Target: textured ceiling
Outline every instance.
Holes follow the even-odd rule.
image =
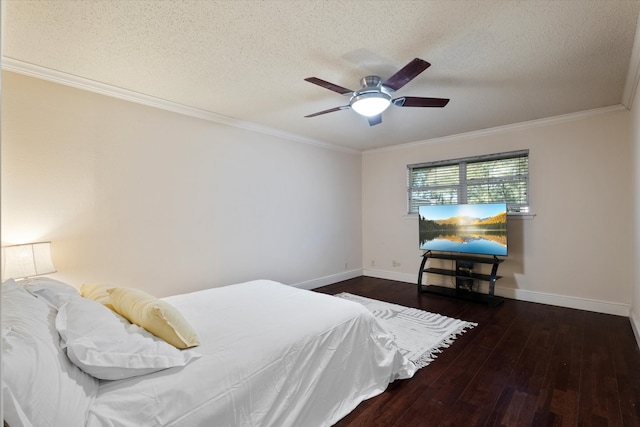
[[[634,1],[282,1],[44,1],[3,0],[3,57],[15,70],[30,64],[179,104],[306,139],[361,150],[406,143],[620,104],[628,72],[640,2]],[[446,108],[388,108],[381,124],[370,128],[365,118],[347,110],[307,119],[304,115],[349,103],[347,97],[303,81],[311,75],[356,90],[361,77],[372,74],[387,78],[416,56],[433,65],[395,94],[402,95],[451,98]]]

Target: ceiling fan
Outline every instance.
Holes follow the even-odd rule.
[[[361,89],[354,91],[315,77],[309,77],[304,80],[341,94],[350,96],[350,100],[348,105],[336,107],[305,116],[306,117],[313,117],[341,110],[352,109],[362,115],[367,117],[370,127],[382,123],[382,112],[391,104],[400,107],[444,107],[450,99],[438,98],[412,97],[408,96],[392,98],[391,94],[404,86],[428,68],[431,64],[419,58],[415,58],[392,76],[384,81],[378,76],[367,76],[361,79]]]

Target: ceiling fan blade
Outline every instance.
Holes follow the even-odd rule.
[[[326,81],[315,77],[311,77],[304,79],[306,81],[341,94],[349,94],[354,92],[354,91]]]
[[[439,98],[412,97],[401,97],[392,100],[393,104],[400,107],[443,107],[447,105],[450,100],[449,99]]]
[[[307,118],[308,118],[317,116],[333,112],[348,109],[352,108],[348,105],[344,105],[346,106],[342,106],[336,107],[318,112],[309,115],[303,116]]]
[[[397,91],[429,67],[431,64],[419,58],[415,58],[400,70],[386,80],[382,85],[395,91]]]
[[[367,118],[370,126],[373,126],[381,123],[382,121],[382,114],[379,114],[375,116],[368,116]]]

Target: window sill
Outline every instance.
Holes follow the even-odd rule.
[[[536,215],[537,214],[531,212],[527,212],[525,213],[508,213],[507,216],[508,219],[523,220],[533,220]]]
[[[533,220],[536,215],[536,214],[531,212],[527,212],[525,213],[508,213],[507,215],[508,219],[517,220]],[[418,218],[418,214],[405,214],[403,217],[406,219],[413,220],[417,220]]]

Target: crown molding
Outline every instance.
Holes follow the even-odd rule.
[[[640,79],[640,30],[636,35],[629,71],[622,104],[518,123],[426,140],[361,151],[260,125],[256,123],[237,119],[209,111],[188,106],[93,80],[3,56],[1,60],[1,68],[4,70],[119,99],[225,125],[296,142],[350,154],[357,154],[398,150],[421,146],[427,144],[472,138],[578,120],[586,117],[618,111],[630,108]]]
[[[510,132],[563,123],[579,120],[588,117],[622,111],[628,110],[624,105],[619,104],[612,106],[604,107],[540,119],[533,120],[464,133],[447,136],[392,146],[365,150],[363,153],[401,150],[418,147],[429,144],[451,141],[456,141],[475,138],[483,136],[489,136],[507,132]]]
[[[60,84],[127,101],[213,122],[262,134],[332,150],[353,154],[360,154],[360,151],[344,147],[272,128],[248,121],[244,121],[205,110],[196,108],[122,88],[93,80],[3,56],[1,60],[1,68],[4,70]]]

